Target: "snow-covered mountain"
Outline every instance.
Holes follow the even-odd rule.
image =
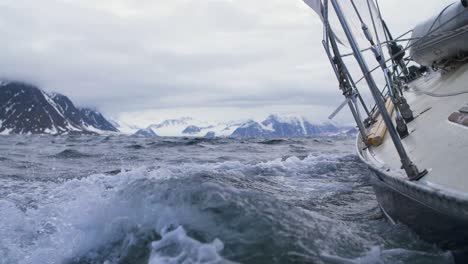
[[[317,136],[331,134],[340,132],[340,127],[331,123],[314,124],[303,117],[282,115],[271,115],[261,122],[250,121],[238,128],[232,133],[232,137],[245,137],[249,138],[253,137],[272,138],[287,138],[298,137]]]
[[[337,135],[347,131],[349,127],[341,127],[332,123],[327,123],[315,124],[302,117],[291,115],[271,115],[262,121],[249,120],[233,122],[217,122],[211,124],[207,122],[201,122],[197,121],[192,118],[185,117],[180,119],[173,119],[149,126],[148,128],[140,130],[136,133],[140,136],[152,136],[187,137],[226,137],[249,138],[284,138],[313,136],[330,135]]]
[[[8,82],[2,81],[0,84],[0,134],[68,134],[72,133],[81,134],[91,134],[109,132],[118,132],[118,130],[102,116],[99,112],[86,109],[77,108],[69,98],[63,95],[55,93],[50,95],[33,85],[17,82]]]
[[[71,121],[71,123],[79,125],[87,130],[97,132],[102,131],[119,132],[119,130],[99,112],[95,110],[87,108],[80,108],[76,107],[71,100],[67,97],[61,94],[57,93],[51,93],[50,96],[56,104],[58,104],[63,111],[64,116]]]
[[[194,121],[192,118],[186,117],[182,117],[184,118],[176,119],[172,119],[166,120],[158,124],[154,124],[149,126],[147,129],[149,129],[156,133],[159,136],[164,136],[162,137],[171,136],[181,136],[185,135],[182,132]]]
[[[109,120],[109,122],[123,134],[130,135],[136,133],[138,130],[143,129],[140,126],[129,124],[128,123],[114,120]]]
[[[88,129],[94,128],[103,131],[119,132],[119,130],[110,122],[99,112],[95,110],[87,108],[80,108],[79,110],[81,114],[83,121],[84,126]]]
[[[243,122],[211,122],[201,121],[188,117],[183,117],[179,119],[171,119],[163,121],[163,122],[151,125],[144,129],[140,129],[133,134],[141,136],[146,134],[152,137],[156,135],[163,137],[226,137],[231,135],[233,131],[243,124]]]
[[[270,137],[270,136],[274,131],[272,128],[264,126],[260,123],[253,120],[249,120],[234,130],[232,134],[230,135],[231,137],[246,138],[263,138]]]

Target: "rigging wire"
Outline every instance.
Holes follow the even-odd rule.
[[[434,97],[440,98],[447,97],[460,96],[458,95],[468,94],[468,90],[460,91],[459,92],[445,93],[439,94],[441,93],[436,93],[424,91],[416,87],[411,87],[411,89],[419,93]],[[436,23],[450,6],[451,6],[455,3],[452,3],[442,10],[432,24],[429,30],[430,31],[431,31]],[[428,34],[419,39],[423,39],[427,37],[428,37],[429,32]],[[467,58],[457,61],[467,61],[468,57]],[[409,60],[406,65],[408,65],[409,64],[411,60]],[[399,78],[401,75],[401,71],[398,75]],[[463,10],[460,14],[464,12]],[[409,43],[408,41],[407,48]],[[413,56],[409,57],[412,58],[412,57]],[[459,15],[458,13],[457,16]]]
[[[414,42],[410,44],[410,42],[409,41],[407,45],[400,53],[404,52],[416,45],[420,43],[420,42],[428,37],[433,33],[444,26],[457,18],[463,14],[466,10],[466,9],[440,25],[438,27],[434,28],[434,26],[437,21],[447,9],[447,8],[451,6],[452,5],[449,5],[443,10],[441,12],[433,23],[431,27],[431,30],[425,34],[425,35]],[[360,83],[365,77],[365,75],[372,73],[376,70],[380,68],[380,66],[376,66],[378,67],[373,68],[358,80],[357,79],[356,84]],[[393,57],[391,58],[386,60],[386,63],[387,62],[393,59]],[[411,56],[410,59],[411,60],[413,56]],[[397,56],[398,54],[394,55]]]
[[[388,44],[390,42],[401,42],[408,41],[405,47],[399,53],[395,54],[388,59],[383,62],[385,64],[389,62],[394,60],[394,58],[400,55],[430,37],[435,32],[447,24],[454,20],[460,16],[464,13],[466,9],[443,23],[442,23],[436,27],[434,27],[448,8],[454,4],[450,4],[442,10],[432,24],[428,32],[424,36],[420,37],[414,37],[403,39],[402,38],[410,33],[411,33],[415,30],[412,29],[402,34],[395,39],[391,41],[386,36],[386,41],[381,43],[378,39],[376,45],[382,52],[382,45]],[[468,90],[464,91],[457,92],[444,94],[439,94],[430,92],[426,92],[421,90],[417,88],[411,87],[414,91],[434,97],[445,97],[456,96],[468,93]],[[381,67],[380,64],[363,75],[360,79],[355,82],[355,86],[359,83],[364,79],[367,74],[370,74]],[[362,18],[355,5],[354,1],[351,0],[351,2],[361,23],[364,23]],[[382,97],[390,92],[385,90],[388,88],[388,84],[380,91]],[[412,60],[414,55],[411,55],[406,64],[406,68]],[[368,48],[361,50],[361,52],[371,51],[372,47],[368,47]],[[353,55],[355,53],[350,53],[339,56],[341,57],[345,57]],[[377,35],[377,31],[375,21],[372,18],[373,25]],[[376,106],[375,105],[370,112],[371,114],[376,112]],[[401,77],[402,72],[398,72],[398,77]],[[382,19],[380,12],[380,8],[379,11],[380,19]],[[362,102],[364,107],[367,105]]]
[[[390,61],[393,61],[395,57],[415,46],[432,35],[435,32],[461,15],[465,12],[465,10],[459,13],[447,21],[434,28],[434,27],[448,8],[454,4],[454,2],[444,8],[435,19],[427,33],[423,36],[414,38],[400,39],[414,31],[410,30],[399,36],[393,42],[399,42],[408,41],[404,49],[403,49],[398,53],[383,62],[386,64]],[[443,97],[456,96],[468,93],[468,90],[464,91],[446,94],[439,94],[418,90],[418,92],[434,97]],[[379,65],[374,68],[362,76],[360,79],[355,82],[356,85],[364,79],[367,74],[370,74],[382,67]],[[351,3],[358,16],[359,19],[363,24],[363,20],[353,0]],[[389,40],[387,37],[386,41],[382,43],[378,40],[379,44],[375,45],[382,51],[382,45],[389,44]],[[405,66],[408,67],[409,63],[412,61],[414,54],[409,57],[409,58]],[[385,89],[388,88],[388,83],[381,92],[381,96],[385,96]],[[368,47],[368,48],[361,50],[361,52],[371,51],[372,47]],[[355,53],[343,54],[342,57],[352,56]],[[376,27],[375,22],[372,18],[375,32],[377,35],[377,31]],[[401,76],[403,72],[398,72],[398,77],[402,77]],[[375,106],[374,106],[371,111],[372,114],[375,110]],[[382,19],[381,14],[380,15],[380,19]],[[410,42],[414,40],[414,42]],[[369,9],[370,12],[370,6]]]
[[[422,38],[421,37],[417,37],[415,38],[397,39],[396,39],[392,41],[385,41],[379,44],[381,45],[379,46],[383,46],[392,42],[397,42],[395,43],[401,42],[405,42],[414,40],[418,40]],[[340,56],[343,57],[348,57],[353,55],[354,53],[350,52],[352,53],[346,53]],[[368,51],[372,49],[372,47],[369,47],[361,50],[362,53]],[[412,30],[410,31],[408,31],[405,35],[412,32]]]

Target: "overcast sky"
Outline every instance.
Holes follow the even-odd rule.
[[[337,85],[321,46],[321,24],[315,14],[300,0],[0,0],[0,77],[23,80],[39,85],[47,91],[56,91],[67,95],[79,105],[96,107],[109,116],[144,125],[162,119],[183,116],[210,119],[254,117],[268,113],[299,113],[319,119],[327,116],[342,100]],[[453,0],[380,0],[384,15],[396,35],[409,29],[423,19],[434,14]]]

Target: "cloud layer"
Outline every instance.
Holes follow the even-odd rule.
[[[0,4],[0,77],[23,80],[35,83],[48,90],[58,91],[70,96],[81,105],[96,106],[109,113],[117,113],[155,109],[214,107],[257,107],[261,105],[336,105],[340,100],[335,81],[321,46],[321,24],[312,11],[300,0],[137,0],[2,0]],[[400,14],[397,18],[389,17],[389,24],[394,25],[398,32],[412,26],[424,16],[433,13],[448,1],[416,1],[391,0],[382,4],[386,14]],[[404,3],[414,8],[421,4],[418,15],[404,9],[397,3]],[[409,16],[402,20],[401,14],[406,12]]]

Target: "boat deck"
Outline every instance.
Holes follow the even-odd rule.
[[[455,193],[459,196],[468,197],[468,127],[450,122],[448,118],[452,113],[457,112],[463,107],[468,106],[468,94],[448,97],[433,97],[423,94],[417,91],[424,91],[439,94],[453,93],[468,90],[468,64],[449,73],[443,74],[433,72],[411,83],[409,91],[404,94],[414,113],[415,120],[408,124],[410,134],[407,138],[403,139],[403,143],[410,157],[420,170],[427,169],[430,173],[416,183],[438,189],[444,192]],[[404,178],[406,177],[401,167],[401,163],[388,132],[382,145],[377,147],[370,147],[367,152],[379,166],[385,167]]]

